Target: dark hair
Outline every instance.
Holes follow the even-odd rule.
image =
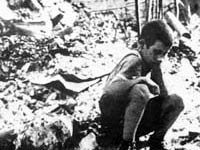
[[[140,39],[144,39],[146,44],[147,44],[147,48],[148,47],[154,44],[156,40],[159,40],[164,43],[165,46],[169,46],[170,47],[172,45],[173,41],[172,34],[170,33],[169,26],[161,20],[153,20],[155,21],[151,21],[147,23],[146,23],[142,29]]]

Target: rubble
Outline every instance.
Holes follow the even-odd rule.
[[[89,12],[86,6],[79,4],[65,2],[61,0],[48,1],[42,0],[31,0],[32,4],[31,8],[21,8],[11,12],[21,14],[21,24],[10,19],[17,18],[13,17],[8,20],[2,19],[0,25],[1,33],[5,31],[4,29],[12,26],[24,28],[25,25],[28,30],[36,24],[40,22],[49,35],[38,36],[38,34],[34,34],[35,36],[17,34],[19,30],[8,35],[2,33],[0,39],[0,100],[0,139],[3,144],[0,144],[0,149],[22,150],[31,148],[34,149],[43,149],[47,150],[72,148],[85,150],[98,148],[98,136],[100,136],[100,130],[99,118],[100,112],[98,104],[107,75],[121,58],[131,51],[132,44],[136,44],[137,35],[134,31],[130,32],[132,41],[128,41],[124,40],[124,34],[120,33],[120,29],[113,30],[117,20],[112,14]],[[189,42],[183,43],[185,47],[180,47],[180,43],[174,46],[171,50],[163,65],[168,82],[171,87],[171,92],[176,91],[183,96],[186,107],[184,111],[170,130],[165,138],[168,149],[199,149],[199,143],[199,97],[200,86],[199,81],[199,53],[198,49],[199,41],[199,27],[198,23],[191,26],[191,38]],[[44,11],[47,16],[39,17]],[[26,9],[23,16],[21,10]],[[63,88],[57,88],[60,83]],[[38,28],[34,28],[40,32]],[[118,34],[115,36],[116,30]]]

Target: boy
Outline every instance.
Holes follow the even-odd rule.
[[[131,54],[126,55],[117,65],[113,70],[107,80],[102,97],[99,102],[101,113],[102,125],[107,129],[106,131],[112,140],[118,144],[120,137],[122,137],[121,143],[118,149],[121,150],[127,150],[131,145],[133,148],[139,147],[139,137],[154,131],[154,134],[150,138],[148,142],[151,150],[163,150],[164,148],[162,142],[167,131],[171,126],[184,108],[182,98],[175,94],[169,95],[162,76],[160,65],[164,57],[172,45],[173,41],[169,28],[162,20],[156,20],[148,23],[142,28],[139,44],[139,48]],[[149,73],[151,73],[151,79],[145,76]]]

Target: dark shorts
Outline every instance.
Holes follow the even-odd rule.
[[[112,83],[108,86],[105,87],[104,90],[103,94],[99,102],[101,112],[101,116],[104,118],[108,118],[106,119],[111,123],[119,122],[121,118],[123,118],[124,113],[126,105],[129,103],[128,94],[132,86],[132,82],[131,84],[130,80],[124,80],[120,79],[122,80],[117,80]]]

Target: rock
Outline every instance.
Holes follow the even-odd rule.
[[[0,13],[0,17],[4,19],[5,20],[9,20],[18,18],[17,17],[17,16],[8,6],[8,2],[5,0],[1,0],[0,11],[1,9]]]
[[[79,144],[80,150],[94,150],[98,145],[96,139],[96,137],[94,133],[90,133],[85,137],[83,138]]]
[[[26,2],[29,6],[31,9],[31,10],[35,10],[38,11],[42,9],[42,7],[39,3],[38,0],[27,0],[27,2]]]
[[[72,135],[73,130],[72,125],[71,119],[67,116],[61,115],[60,116],[56,115],[57,116],[49,115],[42,115],[39,117],[34,119],[31,123],[27,124],[23,131],[21,131],[20,135],[19,133],[17,139],[16,144],[18,148],[27,149],[34,149],[47,150],[58,149],[58,147],[63,149],[64,144]]]

